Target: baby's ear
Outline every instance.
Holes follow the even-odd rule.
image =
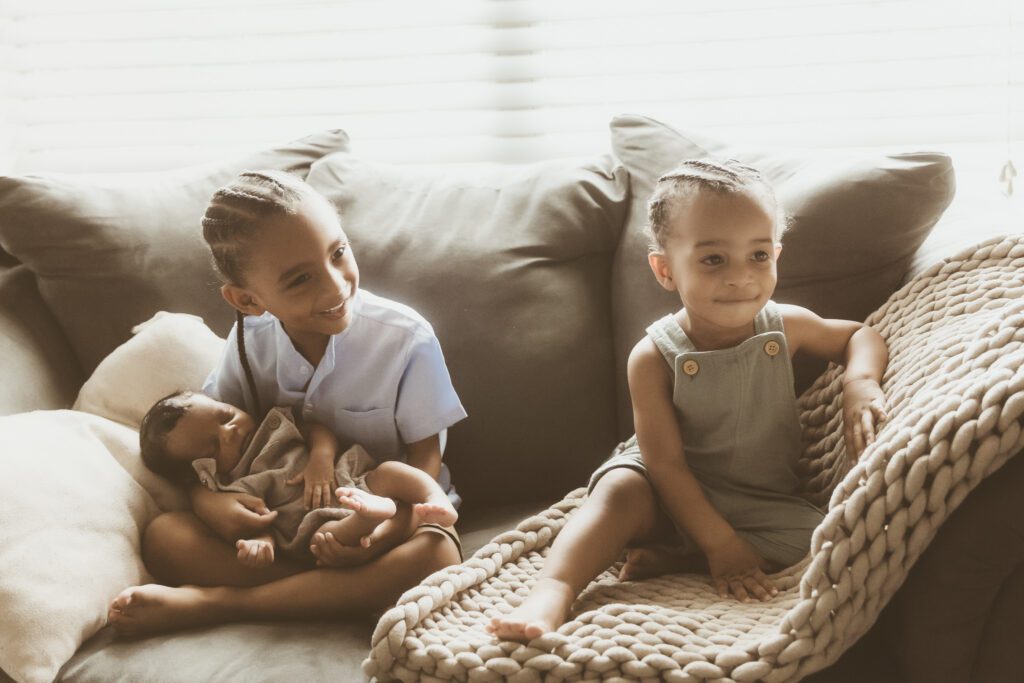
[[[653,251],[648,253],[648,261],[651,269],[655,277],[661,286],[668,291],[676,291],[667,257],[663,252],[657,251]]]
[[[776,260],[778,259],[781,253],[782,249],[782,244],[780,243],[776,243],[774,247],[774,255]]]
[[[244,288],[231,284],[224,284],[220,289],[222,296],[232,307],[246,315],[258,316],[263,314],[266,309],[260,305],[258,299],[250,292]]]

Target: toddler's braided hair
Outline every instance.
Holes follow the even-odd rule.
[[[253,240],[267,217],[294,214],[302,201],[305,182],[293,174],[276,170],[245,171],[227,185],[217,190],[210,201],[202,220],[203,236],[210,249],[214,267],[222,279],[231,284],[242,285],[245,280],[244,274],[249,249]],[[236,310],[236,340],[240,359],[254,403],[253,415],[262,415],[259,397],[245,349],[243,329],[244,314]]]
[[[664,249],[669,231],[672,212],[677,203],[689,199],[697,192],[704,190],[724,194],[753,189],[760,192],[767,199],[770,209],[776,210],[775,242],[779,242],[788,225],[788,217],[777,201],[770,185],[758,170],[733,159],[722,160],[708,159],[689,159],[683,161],[674,169],[660,176],[648,204],[648,235],[651,240],[651,250]]]

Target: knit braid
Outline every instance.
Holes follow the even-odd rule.
[[[284,172],[271,170],[243,172],[229,184],[217,190],[213,196],[202,220],[203,236],[210,250],[214,267],[224,281],[233,284],[243,284],[249,249],[267,217],[294,213],[302,199],[303,180]],[[239,311],[236,317],[236,342],[240,360],[254,403],[254,415],[262,416],[260,400],[244,344],[244,314]]]
[[[769,184],[759,171],[734,159],[721,161],[710,159],[688,159],[675,168],[659,177],[652,195],[648,203],[648,229],[652,249],[663,249],[670,228],[671,212],[677,202],[691,197],[695,192],[706,191],[717,193],[733,193],[755,188],[764,193],[777,213],[776,230],[776,241],[780,240],[788,224],[788,218],[778,203]]]

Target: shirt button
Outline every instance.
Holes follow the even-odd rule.
[[[770,356],[774,356],[778,354],[780,350],[780,345],[775,341],[768,341],[764,346],[764,351]]]
[[[280,418],[276,415],[271,415],[268,419],[268,423],[271,429],[277,429],[281,424]]]
[[[698,373],[699,369],[699,365],[695,360],[690,359],[685,361],[682,366],[682,369],[685,374],[692,377]]]

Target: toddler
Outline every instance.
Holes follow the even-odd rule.
[[[270,531],[251,538],[236,539],[239,562],[255,568],[273,563],[277,549],[304,563],[313,560],[308,544],[314,532],[331,533],[345,545],[369,545],[371,532],[397,512],[396,500],[412,505],[414,515],[421,522],[451,526],[458,515],[438,483],[424,472],[399,461],[383,462],[379,467],[360,445],[352,446],[332,464],[337,482],[343,484],[336,492],[341,507],[324,505],[310,510],[296,473],[304,471],[311,456],[289,410],[273,408],[258,426],[249,414],[232,405],[215,400],[201,393],[179,392],[158,401],[143,419],[140,430],[142,460],[153,471],[177,482],[198,481],[211,491],[231,491],[259,496],[276,516]]]
[[[578,594],[629,547],[619,579],[630,580],[677,570],[707,568],[721,597],[769,600],[777,591],[767,574],[799,561],[808,551],[812,532],[822,519],[822,512],[795,494],[799,484],[793,467],[802,447],[790,356],[799,351],[845,365],[843,411],[847,452],[859,452],[873,440],[877,423],[886,416],[880,383],[889,355],[880,334],[858,322],[823,319],[804,308],[771,302],[777,279],[776,262],[786,221],[768,184],[756,170],[731,160],[724,162],[691,160],[660,178],[649,203],[649,222],[653,240],[648,262],[660,286],[679,295],[683,308],[653,323],[631,353],[626,367],[637,433],[592,474],[587,500],[557,536],[534,588],[518,608],[491,621],[490,630],[500,638],[526,642],[561,626]]]

